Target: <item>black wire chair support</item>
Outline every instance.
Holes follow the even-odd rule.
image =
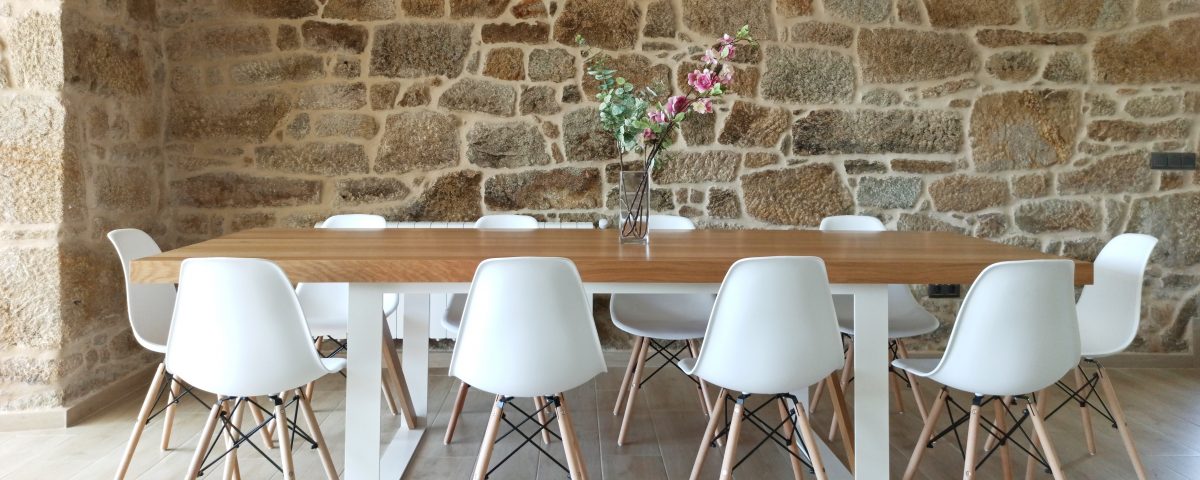
[[[180,394],[173,398],[169,398],[162,407],[157,409],[150,415],[146,419],[145,425],[149,425],[150,422],[164,412],[170,407],[179,404],[182,398],[186,396],[192,398],[200,405],[206,409],[210,405],[198,397],[194,392],[194,387],[180,381]],[[162,400],[164,396],[168,396],[171,386],[176,377],[169,372],[165,372],[163,381],[155,397],[154,404],[157,407]]]
[[[682,359],[681,355],[685,352],[690,350],[686,341],[669,340],[663,343],[646,336],[646,340],[655,351],[646,358],[647,362],[653,358],[660,357],[664,359],[664,363],[658,366],[641,380],[638,384],[639,388],[643,387],[650,379],[669,365],[672,366],[699,387],[699,381],[686,373],[678,364]],[[678,343],[684,344],[676,350],[670,350]]]
[[[489,469],[485,477],[489,476],[527,445],[531,445],[564,471],[569,473],[569,468],[563,464],[534,440],[543,431],[562,442],[562,436],[548,427],[558,418],[556,411],[561,403],[560,397],[556,395],[542,396],[546,400],[543,406],[527,412],[511,401],[515,398],[502,396],[498,402],[501,409],[501,420],[509,427],[508,431],[496,438],[494,444],[498,444],[509,435],[515,433],[524,439],[516,447]],[[509,406],[523,417],[519,422],[515,423],[509,419],[505,411]],[[537,427],[532,433],[526,433],[521,427],[532,421]],[[547,413],[545,424],[534,418],[541,413]]]
[[[197,476],[203,476],[206,470],[213,466],[242,446],[248,444],[272,465],[277,470],[282,472],[282,467],[272,459],[270,455],[251,438],[272,423],[276,418],[274,410],[264,407],[249,397],[219,397],[217,403],[233,400],[233,404],[227,409],[221,411],[218,418],[220,422],[220,435],[215,435],[206,452]],[[298,395],[294,395],[285,403],[283,399],[277,395],[269,396],[274,405],[282,405],[285,413],[292,408],[291,418],[285,416],[282,420],[291,431],[291,444],[294,451],[297,437],[310,445],[310,449],[319,448],[316,440],[306,431],[300,428],[297,422],[300,408]],[[247,430],[242,430],[230,416],[240,408],[253,408],[264,413],[264,421]],[[232,445],[214,457],[214,452],[218,444],[225,440],[225,435],[233,438]]]
[[[799,460],[810,474],[816,473],[807,455],[808,447],[803,442],[798,425],[796,408],[800,404],[796,396],[789,394],[780,394],[772,395],[771,399],[752,409],[746,406],[746,400],[752,395],[748,394],[740,394],[736,397],[726,393],[723,404],[725,421],[722,429],[717,432],[710,443],[710,448],[719,448],[720,440],[728,436],[730,429],[730,404],[743,404],[743,418],[766,435],[733,465],[734,471],[770,440],[782,448],[789,455]],[[760,410],[772,405],[777,401],[786,401],[788,417],[773,426],[757,414]],[[805,455],[798,454],[789,448],[789,444],[793,439]],[[790,424],[792,433],[792,439],[783,434],[781,429]]]
[[[1056,382],[1056,386],[1068,395],[1061,403],[1044,415],[1044,419],[1048,419],[1070,403],[1075,403],[1081,407],[1088,407],[1108,421],[1113,430],[1118,428],[1115,418],[1109,407],[1097,390],[1102,374],[1099,362],[1093,359],[1086,359],[1076,367],[1085,380],[1083,384],[1076,388],[1071,387],[1062,381]],[[1093,365],[1093,372],[1089,374],[1084,365]]]
[[[1023,407],[1019,417],[1012,411],[1017,399],[1030,401],[1029,395],[1014,396],[1012,404],[1005,403],[1002,396],[974,396],[971,403],[982,408],[993,402],[1001,402],[1003,414],[1012,421],[1012,425],[1003,429],[981,412],[979,422],[985,436],[990,436],[996,440],[992,448],[985,450],[982,456],[975,466],[976,471],[1002,447],[1008,445],[1014,446],[1042,465],[1046,473],[1051,473],[1048,461],[1036,446],[1033,439],[1024,427],[1025,422],[1030,419],[1030,412]],[[952,397],[946,396],[946,412],[951,425],[930,438],[925,448],[933,448],[938,440],[952,433],[961,455],[966,459],[966,448],[957,428],[970,420],[970,408],[961,404]]]

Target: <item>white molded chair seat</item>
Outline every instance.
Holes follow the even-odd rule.
[[[538,228],[538,222],[534,217],[515,214],[496,214],[482,216],[475,222],[474,227],[478,229],[513,230],[534,229]],[[455,294],[450,297],[441,322],[450,337],[457,337],[461,321],[466,298],[466,294]]]
[[[1141,318],[1142,293],[1146,266],[1158,241],[1155,237],[1136,233],[1127,233],[1115,237],[1107,243],[1098,255],[1094,263],[1094,282],[1084,287],[1077,303],[1077,310],[1080,327],[1082,356],[1086,358],[1102,358],[1123,352],[1135,339]]]
[[[299,300],[309,323],[309,327],[314,336],[345,339],[348,322],[349,296],[349,286],[345,283],[299,283],[296,289]],[[316,228],[341,229],[386,229],[386,219],[380,215],[364,214],[342,214],[329,217]],[[384,294],[384,316],[389,316],[398,309],[399,296],[395,294]]]
[[[622,330],[635,336],[674,341],[678,341],[702,338],[707,326],[707,316],[711,314],[712,307],[715,301],[715,295],[707,294],[621,294],[612,296],[610,311],[613,324]]]

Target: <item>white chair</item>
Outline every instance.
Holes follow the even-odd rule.
[[[119,229],[108,232],[107,237],[115,248],[122,264],[126,293],[128,317],[135,340],[145,349],[161,354],[166,352],[168,335],[176,298],[176,290],[173,284],[161,283],[157,284],[135,283],[130,280],[131,261],[161,253],[161,249],[149,235],[138,229]],[[163,363],[159,363],[146,394],[115,476],[119,480],[124,478],[145,427],[151,419],[159,414],[164,415],[161,450],[168,450],[176,407],[184,395],[195,397],[190,387],[181,384]],[[154,409],[165,394],[167,404],[155,414]]]
[[[327,374],[338,372],[345,366],[345,359],[323,359],[314,347],[303,312],[287,277],[277,265],[266,260],[233,258],[196,258],[184,260],[180,268],[179,290],[165,361],[168,369],[190,384],[218,395],[210,411],[186,477],[194,478],[209,465],[204,465],[219,420],[226,443],[226,478],[236,473],[238,447],[248,440],[246,433],[265,430],[268,422],[274,422],[281,458],[280,468],[285,479],[295,478],[290,439],[297,437],[317,449],[327,477],[335,480],[337,473],[308,399],[301,387]],[[241,417],[246,409],[271,415],[252,429],[241,429]],[[306,421],[307,432],[289,419],[286,410],[293,405]],[[262,407],[254,397],[268,397],[274,408]]]
[[[1123,411],[1108,373],[1098,360],[1124,351],[1135,338],[1141,318],[1141,306],[1144,271],[1158,240],[1152,236],[1127,232],[1108,241],[1093,263],[1094,276],[1093,283],[1084,287],[1076,306],[1079,321],[1082,359],[1074,373],[1076,384],[1074,389],[1059,381],[1058,386],[1069,395],[1062,403],[1078,402],[1089,455],[1097,453],[1091,422],[1091,413],[1093,409],[1118,430],[1139,480],[1145,480],[1147,476],[1128,428]],[[1097,404],[1091,400],[1098,396],[1097,387],[1103,391],[1103,400]],[[1089,365],[1094,368],[1090,376],[1084,369]]]
[[[997,263],[986,268],[979,276],[964,299],[944,354],[940,359],[897,359],[893,363],[896,367],[944,385],[932,406],[905,473],[904,480],[915,476],[924,452],[939,438],[955,430],[965,420],[969,423],[964,451],[964,478],[973,478],[977,466],[977,439],[981,428],[999,444],[1000,458],[1006,477],[1011,477],[1008,446],[1015,443],[1031,455],[1027,468],[1027,479],[1035,460],[1032,454],[1040,447],[1043,453],[1036,460],[1051,469],[1056,479],[1062,479],[1061,466],[1044,426],[1041,410],[1045,395],[1028,396],[1055,383],[1079,362],[1080,340],[1074,300],[1074,263],[1069,260],[1031,260]],[[948,387],[974,394],[969,410],[948,397]],[[933,431],[940,414],[948,405],[956,409],[950,412],[952,425],[934,437]],[[1022,426],[1027,418],[1032,420],[1038,439],[1028,446],[1019,445],[1018,438],[1030,438]],[[1014,398],[1024,398],[1027,406],[1019,419],[1007,407]],[[981,408],[992,403],[998,422],[981,419]],[[1008,427],[1005,418],[1014,419],[1015,425]],[[990,447],[982,458],[992,457]]]
[[[728,392],[738,392],[728,428],[720,478],[728,479],[738,461],[737,448],[744,417],[786,447],[795,478],[800,479],[806,458],[819,479],[826,478],[815,435],[803,408],[792,393],[824,381],[833,392],[841,392],[835,378],[844,361],[828,279],[823,261],[815,257],[764,257],[743,259],[731,266],[719,290],[698,358],[680,361],[685,371],[721,388],[705,429],[691,475],[692,480],[698,478],[708,450],[716,441],[719,415]],[[770,395],[777,404],[781,422],[774,429],[745,406],[747,398],[759,394]],[[852,465],[853,461],[852,438],[844,434],[843,445]],[[842,421],[848,421],[841,406],[838,417]],[[849,425],[843,425],[845,431],[853,431]]]
[[[916,300],[908,285],[893,284],[888,286],[888,313],[889,347],[893,358],[908,358],[908,353],[903,340],[935,331],[940,325],[939,321]],[[881,232],[887,230],[882,222],[875,217],[856,215],[843,215],[823,218],[818,229],[828,232]],[[901,379],[908,385],[922,420],[926,419],[927,411],[915,376],[902,374],[894,369],[889,369],[890,385],[898,411],[904,413],[904,405],[900,384]],[[840,330],[847,338],[854,335],[853,297],[844,295],[834,295],[834,301]],[[841,375],[841,385],[845,390],[852,379],[852,369],[854,358],[853,345],[851,341],[845,350],[847,360]],[[817,387],[810,405],[810,412],[815,410],[822,398],[823,386]],[[830,439],[838,432],[836,422],[831,421],[829,432]]]
[[[616,444],[624,445],[631,422],[637,394],[646,381],[668,365],[675,367],[684,351],[694,358],[697,353],[695,339],[703,337],[712,308],[715,296],[710,294],[612,294],[610,301],[610,315],[614,326],[634,337],[635,341],[613,409],[613,415],[620,414],[624,405],[624,413]],[[695,230],[694,222],[684,216],[650,215],[648,225],[649,231],[678,230]],[[706,414],[711,410],[710,395],[705,381],[697,380],[701,410]],[[648,378],[645,372],[647,360],[660,357],[665,361]]]
[[[468,294],[461,327],[449,367],[449,374],[476,388],[497,395],[472,478],[482,480],[498,466],[490,467],[490,461],[506,405],[515,397],[531,397],[543,399],[538,405],[538,413],[552,408],[557,419],[571,479],[586,479],[586,472],[563,393],[584,384],[606,369],[588,298],[575,266],[568,259],[523,257],[486,260],[479,265]],[[539,430],[548,433],[548,421],[538,421]],[[532,441],[533,436],[527,436],[519,448]]]
[[[479,229],[510,230],[535,229],[539,227],[536,218],[527,215],[505,214],[484,215],[474,223],[474,227]],[[457,338],[467,296],[463,294],[455,294],[450,297],[441,322],[449,336]],[[444,437],[444,444],[448,444],[452,441],[470,386],[464,382],[460,382]],[[550,442],[546,436],[546,443]]]
[[[335,356],[345,348],[344,341],[347,337],[349,302],[349,285],[345,283],[300,283],[295,290],[307,320],[310,331],[314,335],[316,348],[319,352],[327,339],[337,346],[328,356]],[[414,413],[406,382],[394,346],[392,334],[385,318],[397,310],[399,298],[397,294],[385,294],[384,298],[383,327],[383,348],[386,371],[383,375],[382,390],[387,404],[392,414],[402,414],[408,427],[412,429],[415,425]],[[362,214],[344,214],[330,217],[317,228],[342,229],[386,229],[386,221],[383,216]],[[305,388],[306,395],[311,398],[315,387],[310,385]]]

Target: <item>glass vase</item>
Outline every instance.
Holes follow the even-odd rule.
[[[649,175],[646,170],[629,170],[620,172],[619,177],[618,194],[620,206],[618,217],[619,243],[624,244],[637,244],[644,245],[648,244],[649,238],[650,194]]]

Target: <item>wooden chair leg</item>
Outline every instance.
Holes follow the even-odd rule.
[[[310,382],[304,387],[304,392],[307,398],[313,398],[315,387],[315,380],[314,382]],[[321,353],[321,349],[324,341],[324,337],[317,337],[314,341],[314,347],[317,352],[319,356],[324,357]],[[268,434],[272,433],[268,431]]]
[[[465,382],[461,382],[453,405],[444,438],[444,444],[449,444],[451,443],[470,387]]]
[[[240,476],[240,469],[238,459],[238,450],[236,446],[237,436],[237,431],[241,429],[242,420],[246,407],[247,400],[243,399],[241,401],[234,399],[229,402],[229,406],[225,409],[229,412],[230,425],[225,429],[225,438],[226,448],[231,450],[227,455],[225,460],[223,476],[224,480],[232,480]]]
[[[1089,455],[1096,455],[1096,448],[1093,427],[1091,419],[1091,407],[1085,403],[1081,403],[1079,407],[1084,436]],[[1084,376],[1078,367],[1073,370],[1075,381],[1076,390],[1082,390],[1086,382]],[[1079,395],[1086,395],[1084,392]]]
[[[780,397],[777,400],[778,411],[781,419],[784,423],[783,428],[783,434],[787,439],[787,448],[790,453],[788,456],[795,480],[801,480],[803,477],[803,464],[797,456],[800,455],[800,450],[796,440],[796,433],[792,423],[791,414],[788,412],[789,408],[786,398]]]
[[[541,434],[544,445],[549,445],[551,441],[550,434],[548,430],[549,425],[545,411],[546,403],[544,397],[534,397],[534,407],[537,412],[538,423],[542,426]]]
[[[321,431],[319,423],[314,413],[309,399],[303,395],[302,391],[298,389],[300,408],[306,422],[306,426],[316,443],[321,462],[326,475],[329,480],[337,480],[338,474],[325,440]]]
[[[1037,462],[1033,456],[1029,455],[1026,462],[1025,476],[1026,480],[1032,480],[1036,469]],[[1039,410],[1044,407],[1047,396],[1046,395],[1046,390],[1044,389],[1034,395],[1036,405]],[[1040,436],[1035,435],[1032,441],[1034,447],[1040,447]]]
[[[574,452],[577,462],[584,477],[588,476],[582,453],[582,448],[578,441],[578,437],[572,421],[565,424],[569,427],[571,436],[575,445]],[[571,410],[564,394],[559,393],[559,400],[562,407],[568,414]],[[560,424],[560,431],[562,427]]]
[[[172,378],[168,395],[168,404],[164,413],[164,423],[160,446],[160,450],[166,452],[169,448],[170,439],[172,434],[174,418],[176,413],[176,401],[180,398],[181,390],[181,385],[177,379]]]
[[[1145,480],[1147,476],[1127,423],[1122,407],[1119,401],[1107,370],[1101,365],[1098,371],[1100,378],[1100,383],[1108,405],[1112,412],[1119,433],[1132,463],[1136,474],[1139,480]]]
[[[617,444],[620,446],[624,444],[633,414],[634,407],[636,400],[636,395],[639,390],[645,367],[646,356],[651,342],[648,338],[644,340],[638,353],[638,360],[633,375],[628,386],[628,394],[624,414],[618,436]]]
[[[387,369],[385,367],[381,373],[381,391],[384,398],[384,402],[393,416],[400,414],[396,400],[393,394],[393,388],[390,384],[391,380]]]
[[[848,347],[845,364],[841,373],[839,385],[843,393],[847,387],[852,376],[854,357],[854,352],[853,343]],[[827,437],[831,441],[833,441],[838,431],[838,426],[834,418],[830,423],[829,433]]]
[[[1053,476],[1056,480],[1062,480],[1065,478],[1058,458],[1055,450],[1045,428],[1038,406],[1029,403],[1030,418],[1033,422],[1036,432],[1041,444],[1041,448],[1051,469]],[[1042,403],[1040,399],[1038,403]]]
[[[274,406],[274,410],[277,421],[277,425],[275,429],[281,457],[281,462],[280,466],[285,480],[291,480],[295,479],[295,473],[289,434],[290,426],[289,428],[286,412],[281,398],[280,401]]]
[[[224,402],[223,399],[218,399],[211,409],[201,433],[199,440],[187,473],[185,479],[195,479],[199,473],[208,445],[211,441],[217,424],[220,411]]]
[[[712,405],[710,399],[711,398],[707,382],[701,378],[697,377],[695,379],[698,383],[698,392],[701,398],[701,402],[704,416],[706,415],[711,411]],[[698,358],[699,349],[696,344],[696,340],[687,340],[688,347],[692,358]]]
[[[268,449],[274,449],[275,445],[270,429],[264,427],[259,429],[260,438]],[[257,406],[251,405],[247,407],[251,414],[253,420],[259,425],[263,425],[266,420],[261,410]]]
[[[124,479],[143,431],[155,404],[156,399],[165,377],[165,364],[160,363],[153,376],[134,425],[124,453],[118,467],[115,477],[118,480]]]
[[[797,418],[802,437],[807,447],[807,452],[812,463],[817,480],[827,480],[827,476],[819,450],[816,435],[809,420],[806,413],[801,409],[797,409]],[[853,465],[852,456],[849,464]]]
[[[403,372],[402,365],[396,351],[392,333],[385,318],[383,322],[383,358],[393,378],[395,389],[394,393],[399,405],[399,409],[407,428],[411,430],[416,428],[416,417],[409,389]]]
[[[975,479],[975,467],[978,450],[978,433],[980,425],[981,408],[980,403],[983,398],[977,396],[972,402],[968,425],[968,430],[965,448],[965,455],[963,469],[963,480]]]
[[[499,430],[503,413],[503,404],[499,395],[495,401],[486,429],[472,477],[473,480],[485,480],[487,475],[494,446],[495,441]]]
[[[838,380],[836,371],[825,379],[829,391],[834,411],[834,417],[835,425],[840,425],[841,430],[844,432],[841,436],[841,442],[849,464],[849,468],[853,474],[855,460],[854,443],[855,438],[853,425],[845,399],[843,390]]]
[[[910,372],[906,371],[904,372],[909,383],[914,402],[923,421],[927,418],[928,412],[923,399],[923,395],[920,390],[917,377]],[[899,358],[906,359],[909,357],[905,344],[901,339],[896,340]]]
[[[646,341],[645,337],[636,337],[624,375],[619,389],[617,393],[617,397],[613,409],[613,415],[620,415],[625,398],[628,391],[630,381],[637,365],[637,360],[641,351],[643,342]]]
[[[559,427],[561,433],[570,475],[573,480],[587,480],[586,467],[582,460],[582,455],[576,434],[571,421],[569,411],[566,405],[562,400],[563,394],[559,392],[558,396],[560,400],[556,409]]]
[[[1006,425],[1007,421],[1006,414],[1007,396],[1002,399],[993,399],[993,411],[995,418],[994,423],[995,427],[992,431],[992,435],[988,437],[988,440],[997,440],[1004,435],[1007,430]],[[1003,480],[1013,480],[1010,449],[1007,441],[999,445],[1000,451],[1000,461],[1002,466]],[[991,447],[985,447],[984,450],[988,451]]]
[[[892,394],[895,405],[896,405],[897,413],[901,414],[905,413],[904,407],[903,396],[900,389],[899,378],[894,374],[889,371],[888,373],[890,390]]]
[[[994,436],[987,436],[984,443],[983,450],[987,451],[991,450],[998,438]],[[1002,399],[1002,406],[1012,405],[1012,396],[1003,396]],[[1000,419],[995,420],[998,422]]]
[[[737,459],[737,449],[744,412],[744,402],[736,402],[730,421],[730,427],[722,464],[720,476],[720,480],[730,480],[732,477],[732,471]]]
[[[815,413],[821,400],[824,395],[824,393],[826,382],[822,381],[818,382],[811,396],[808,406],[808,412],[811,414]]]
[[[946,404],[948,392],[945,388],[941,388],[931,408],[930,413],[919,436],[915,447],[905,471],[903,480],[909,480],[913,479],[917,471],[935,427],[936,421]]]
[[[726,394],[726,389],[720,389],[714,402],[714,407],[710,410],[708,422],[697,453],[690,476],[690,480],[699,480],[701,470],[716,431],[720,418],[719,413]]]

